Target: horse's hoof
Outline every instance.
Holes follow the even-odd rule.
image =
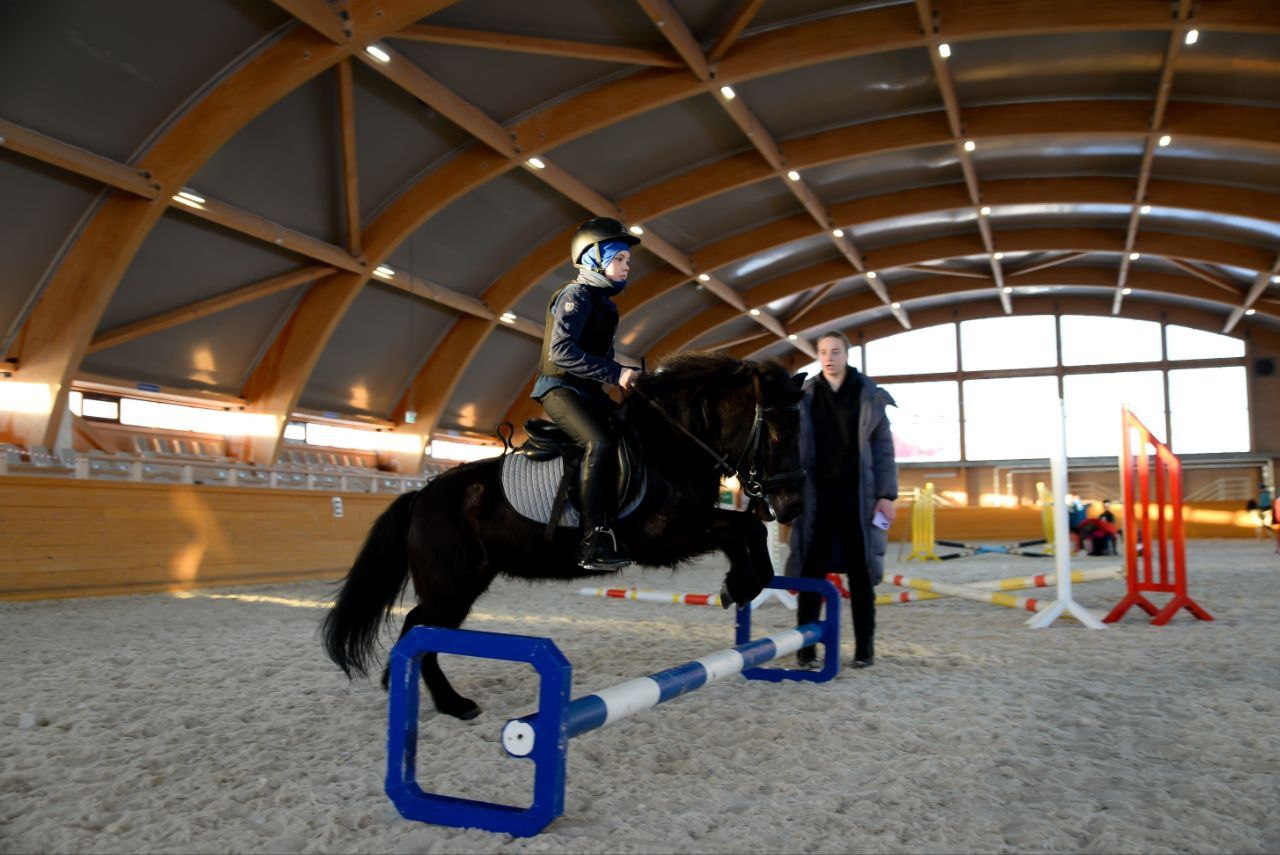
[[[481,713],[482,709],[474,702],[464,698],[460,698],[458,702],[446,708],[440,708],[439,712],[456,718],[460,720],[466,721],[474,719]]]

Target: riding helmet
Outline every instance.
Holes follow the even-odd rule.
[[[626,226],[620,220],[604,217],[595,217],[582,224],[575,233],[571,241],[571,263],[577,266],[580,262],[584,252],[594,245],[613,240],[625,241],[630,247],[641,243],[640,238],[630,233]]]

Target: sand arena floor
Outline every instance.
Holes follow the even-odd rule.
[[[1062,624],[1041,632],[1022,628],[1024,613],[953,600],[880,608],[877,665],[822,685],[727,680],[572,742],[565,813],[544,835],[532,839],[426,826],[401,819],[383,793],[385,698],[371,682],[348,683],[323,656],[315,634],[330,586],[320,583],[0,606],[0,852],[1276,852],[1280,847],[1280,558],[1261,540],[1192,543],[1192,592],[1218,620],[1200,624],[1185,614],[1161,630],[1135,614],[1105,633]],[[714,609],[596,600],[575,595],[576,585],[501,582],[479,602],[470,627],[552,636],[574,664],[575,696],[732,645],[731,616]],[[532,710],[535,676],[525,667],[444,658],[456,686],[486,708],[467,724],[423,711],[418,780],[437,792],[526,803],[532,766],[505,756],[496,738],[505,719]],[[962,581],[1051,571],[1047,561],[988,556],[898,571]],[[724,564],[716,558],[674,573],[633,570],[607,583],[692,591],[717,591]],[[1122,581],[1082,584],[1077,599],[1102,611],[1120,599]],[[757,612],[757,632],[786,626],[793,613],[773,604]],[[1105,565],[1116,559],[1077,558],[1076,568]]]

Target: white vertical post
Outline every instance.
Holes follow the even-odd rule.
[[[1072,597],[1070,564],[1071,546],[1066,499],[1068,480],[1066,442],[1065,403],[1059,398],[1057,415],[1058,437],[1050,462],[1054,510],[1054,544],[1057,581],[1057,599],[1046,608],[1029,618],[1025,623],[1032,628],[1046,628],[1065,612],[1069,613],[1087,627],[1094,629],[1106,629],[1105,625],[1093,614],[1075,602]]]

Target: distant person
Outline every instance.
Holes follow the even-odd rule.
[[[1115,533],[1109,537],[1107,554],[1112,555],[1117,555],[1117,542],[1118,536],[1121,532],[1118,526],[1116,517],[1111,508],[1111,501],[1107,499],[1103,499],[1103,509],[1098,518],[1100,520],[1110,525],[1115,529]]]
[[[1257,501],[1258,514],[1263,526],[1268,527],[1274,522],[1275,518],[1273,512],[1273,496],[1272,492],[1265,482],[1259,483],[1259,493]]]

